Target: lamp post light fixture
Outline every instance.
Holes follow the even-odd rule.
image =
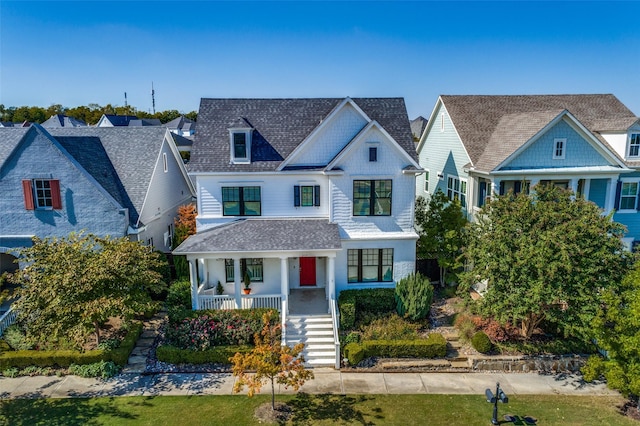
[[[499,401],[503,403],[508,403],[508,397],[501,388],[498,381],[496,384],[496,390],[495,395],[488,387],[485,391],[486,398],[488,403],[494,404],[493,411],[493,415],[491,421],[492,425],[498,425],[499,423],[497,418],[498,412],[498,403]]]

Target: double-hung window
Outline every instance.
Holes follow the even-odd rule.
[[[263,282],[263,258],[248,258],[240,260],[240,269],[243,276],[245,272],[248,273],[251,282]],[[225,259],[225,278],[226,282],[234,282],[235,278],[234,259]]]
[[[619,210],[632,210],[636,208],[636,202],[638,194],[638,190],[639,182],[622,182],[620,193]]]
[[[261,190],[259,186],[249,186],[247,187],[222,187],[223,216],[261,216]]]
[[[238,164],[250,163],[251,159],[251,135],[252,129],[246,128],[237,128],[233,129],[230,129],[230,137],[231,163]]]
[[[629,157],[636,157],[640,156],[640,133],[635,133],[630,135],[629,146]]]
[[[389,179],[385,180],[354,180],[353,185],[353,216],[386,216],[391,215],[392,180]]]
[[[554,146],[553,159],[564,159],[565,157],[567,139],[565,138],[555,138],[554,141]]]
[[[389,282],[393,281],[393,249],[389,248],[385,249],[348,249],[348,283],[373,282]]]
[[[467,182],[456,177],[449,176],[447,182],[447,196],[451,201],[455,200],[459,200],[462,207],[466,207],[466,189]]]
[[[429,170],[425,170],[424,176],[425,178],[424,191],[428,193],[429,191]]]
[[[320,185],[306,186],[294,185],[294,206],[297,207],[320,206]]]

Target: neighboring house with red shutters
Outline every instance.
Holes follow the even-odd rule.
[[[191,202],[194,191],[170,132],[162,127],[122,128],[45,128],[35,124],[28,128],[0,128],[0,261],[0,272],[15,269],[15,249],[30,246],[33,237],[63,237],[72,232],[82,231],[102,236],[124,237],[143,242],[165,252],[170,250],[174,219],[178,205]]]
[[[185,254],[190,264],[193,309],[214,309],[270,307],[280,310],[283,319],[287,321],[286,343],[304,341],[308,344],[306,358],[311,365],[335,365],[337,335],[331,324],[336,321],[334,300],[342,289],[393,288],[396,282],[414,271],[417,234],[413,228],[415,175],[421,173],[403,98],[318,98],[313,99],[202,99],[198,116],[198,129],[193,143],[189,172],[196,182],[198,203],[197,232],[174,250],[174,254]],[[251,295],[241,294],[245,275],[251,280]],[[224,288],[224,295],[215,295],[217,282]]]

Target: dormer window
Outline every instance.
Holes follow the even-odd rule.
[[[242,121],[234,124],[244,124],[244,126],[235,126],[229,129],[230,135],[230,160],[232,164],[236,164],[251,163],[251,141],[252,129],[248,123],[244,120],[240,120]]]
[[[635,133],[630,135],[629,150],[629,157],[636,157],[640,156],[640,133]]]

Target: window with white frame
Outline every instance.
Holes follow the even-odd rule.
[[[36,206],[38,208],[52,208],[53,204],[53,200],[51,186],[51,181],[48,179],[34,179],[35,194]]]
[[[566,146],[567,141],[566,138],[555,138],[554,141],[554,146],[553,159],[563,159],[565,158]]]
[[[250,163],[251,143],[251,130],[240,129],[242,130],[233,129],[235,130],[230,130],[231,158],[232,163]]]
[[[466,189],[467,181],[453,176],[449,176],[447,182],[447,195],[450,200],[459,200],[462,207],[466,207]]]
[[[622,182],[620,193],[620,199],[619,210],[632,210],[636,208],[636,202],[638,194],[638,182]]]
[[[424,177],[425,177],[424,190],[425,192],[429,192],[429,170],[425,170]]]
[[[640,156],[640,133],[635,133],[630,135],[629,144],[629,157],[636,157]]]

